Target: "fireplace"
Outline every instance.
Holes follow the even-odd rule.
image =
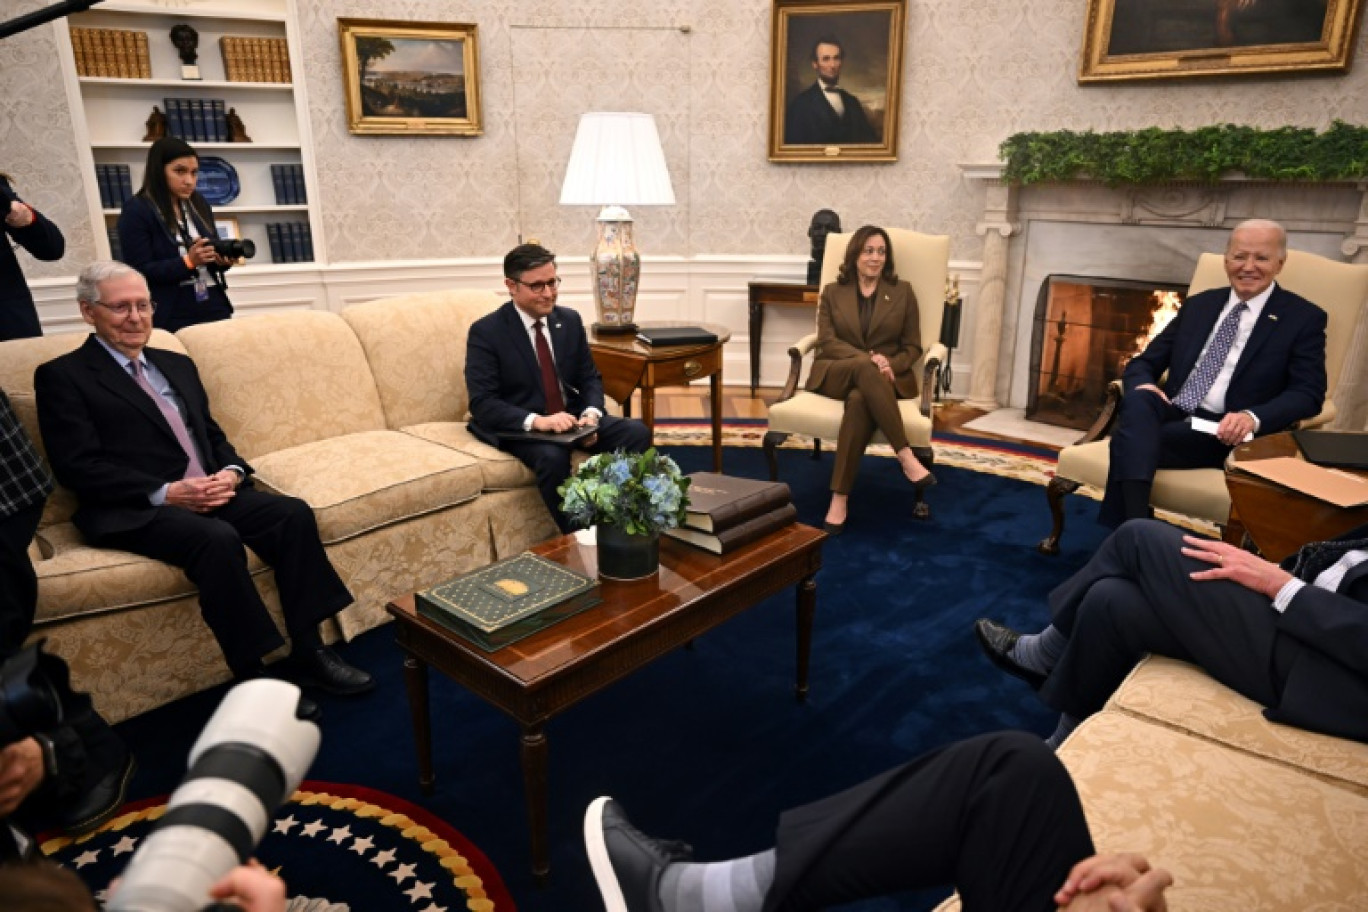
[[[1044,423],[1086,430],[1100,414],[1108,384],[1119,377],[1130,358],[1143,349],[1177,311],[1186,287],[1164,282],[1056,274],[1047,276],[1040,286],[1034,313],[1026,417]]]

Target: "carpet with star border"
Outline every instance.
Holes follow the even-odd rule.
[[[255,854],[264,866],[283,877],[289,886],[290,910],[409,910],[413,912],[511,912],[516,908],[498,873],[482,852],[458,831],[434,815],[393,795],[359,786],[306,780],[278,812]],[[165,811],[166,796],[126,804],[114,818],[94,833],[75,839],[63,836],[41,839],[41,848],[51,859],[76,871],[101,901],[111,880],[122,871],[141,839],[149,833]]]

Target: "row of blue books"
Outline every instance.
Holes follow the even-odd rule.
[[[119,209],[133,194],[130,167],[126,165],[118,165],[96,164],[97,183],[102,207],[106,209]]]
[[[281,205],[307,204],[307,196],[303,166],[299,164],[271,164],[271,173],[276,203]]]
[[[230,138],[224,101],[219,99],[192,99],[164,98],[168,132],[172,135],[189,141],[206,142],[228,142]]]
[[[312,262],[314,258],[310,225],[304,222],[273,222],[266,225],[272,263],[289,263]]]

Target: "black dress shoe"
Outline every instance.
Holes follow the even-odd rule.
[[[935,475],[928,471],[927,475],[912,484],[916,491],[922,492],[931,487],[936,485],[938,481]]]
[[[681,842],[659,840],[646,835],[632,826],[619,805],[609,797],[600,797],[590,804],[586,812],[583,829],[587,855],[607,912],[659,912],[663,907],[658,895],[659,883],[665,868],[672,863],[692,860],[692,848]]]
[[[321,722],[322,714],[321,708],[316,701],[301,692],[296,708],[295,716],[299,719],[316,723]],[[279,675],[258,662],[255,666],[235,673],[234,678],[234,683],[262,678],[284,679],[284,675]]]
[[[114,816],[125,802],[128,787],[137,766],[133,754],[125,749],[123,760],[69,806],[62,809],[57,821],[62,830],[71,836],[79,836],[96,830]]]
[[[347,663],[331,647],[320,645],[294,651],[291,656],[291,663],[297,671],[301,683],[317,687],[325,692],[337,695],[355,695],[374,689],[373,675]]]
[[[823,531],[829,536],[835,537],[841,535],[845,527],[845,523],[841,523],[823,522]]]
[[[1021,665],[1010,657],[1010,652],[1022,635],[1004,625],[988,619],[980,619],[975,622],[974,629],[979,644],[992,663],[1001,670],[1026,682],[1035,690],[1039,690],[1046,680],[1046,675]]]

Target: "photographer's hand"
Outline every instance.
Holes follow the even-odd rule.
[[[192,268],[213,263],[217,263],[220,259],[215,252],[211,243],[207,238],[197,238],[188,250],[185,259]]]
[[[5,215],[5,224],[13,228],[22,228],[32,224],[36,217],[34,212],[30,207],[16,199],[10,201],[8,210]]]
[[[0,819],[13,813],[41,783],[44,775],[42,748],[32,736],[0,749]]]
[[[233,869],[210,889],[210,896],[220,900],[231,900],[248,912],[283,912],[286,907],[286,889],[283,880],[267,871],[255,858],[246,864]]]

